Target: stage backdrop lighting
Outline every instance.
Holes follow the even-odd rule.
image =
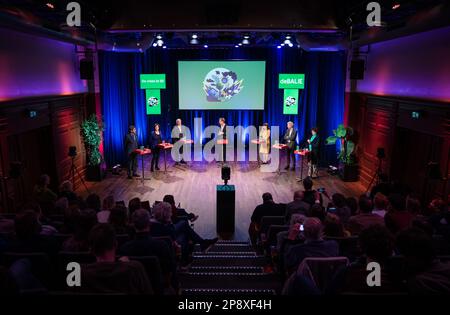
[[[179,109],[184,110],[264,110],[265,82],[265,61],[227,61],[178,61],[178,67],[179,101]]]

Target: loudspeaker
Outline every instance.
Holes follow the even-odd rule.
[[[365,65],[365,61],[361,59],[354,59],[356,60],[352,60],[350,66],[350,79],[355,80],[360,80],[364,79]]]
[[[233,234],[235,230],[235,185],[217,185],[216,190],[216,230],[219,235],[224,238],[230,238]]]
[[[71,146],[69,147],[68,156],[71,157],[76,157],[77,155],[77,150],[76,146]]]
[[[93,61],[85,59],[81,59],[83,60],[80,60],[80,79],[85,80],[93,80],[94,78],[94,68]]]
[[[377,158],[382,159],[386,158],[385,157],[385,149],[381,147],[377,148]]]
[[[221,179],[225,181],[225,186],[230,179],[231,177],[231,170],[229,166],[227,165],[223,165],[221,169]]]

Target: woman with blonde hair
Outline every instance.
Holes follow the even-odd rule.
[[[259,153],[261,157],[262,164],[267,164],[269,160],[270,146],[270,131],[268,123],[264,123],[261,128],[260,130],[260,134],[259,139],[260,140]]]

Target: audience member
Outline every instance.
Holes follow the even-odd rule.
[[[315,203],[317,204],[313,204],[313,205],[310,209],[308,215],[309,217],[313,217],[317,218],[322,222],[324,222],[325,218],[327,213],[326,214],[324,207],[319,203]]]
[[[130,200],[128,206],[128,214],[131,219],[133,212],[139,209],[141,209],[142,205],[140,198],[137,197]]]
[[[389,210],[384,217],[385,223],[389,230],[394,234],[402,230],[411,226],[411,223],[414,217],[415,216],[406,210],[406,204],[404,195],[394,193],[396,194],[392,194],[388,197],[389,203]]]
[[[387,208],[389,203],[388,200],[388,198],[383,194],[379,192],[377,193],[376,193],[373,200],[374,206],[372,213],[378,215],[383,218],[387,212]]]
[[[86,293],[112,293],[135,294],[152,294],[153,292],[151,285],[145,270],[141,263],[134,261],[129,261],[125,256],[116,262],[116,250],[117,246],[116,235],[113,227],[108,224],[98,224],[91,230],[89,238],[91,251],[96,258],[96,263],[85,265],[81,268],[81,286],[76,289]]]
[[[368,294],[373,293],[378,294],[397,293],[403,290],[392,278],[386,265],[389,258],[392,256],[394,247],[394,239],[392,235],[386,227],[379,225],[373,225],[362,231],[359,237],[359,243],[363,256],[355,262],[348,266],[343,268],[337,272],[329,291],[334,294],[339,293],[347,293]],[[367,278],[369,271],[367,271],[367,264],[374,262],[379,264],[381,268],[381,274],[380,276],[381,286],[367,286]]]
[[[101,211],[97,213],[97,218],[99,223],[107,223],[109,219],[111,209],[115,206],[115,200],[113,195],[109,195],[103,200],[103,204],[102,209]]]
[[[90,194],[86,199],[86,208],[94,210],[97,214],[101,209],[101,200],[99,196],[97,194],[93,193],[94,194]]]
[[[116,205],[115,207],[111,209],[108,221],[109,221],[109,225],[110,223],[114,229],[116,234],[119,235],[123,235],[127,234],[132,235],[134,231],[130,231],[132,230],[128,224],[128,220],[127,211],[126,207],[120,205]]]
[[[348,229],[352,235],[358,235],[364,230],[373,225],[384,225],[384,219],[378,215],[372,213],[372,203],[370,199],[363,194],[359,199],[359,214],[351,217],[348,222]]]
[[[295,245],[288,249],[287,248],[285,259],[285,269],[289,271],[295,270],[305,257],[333,257],[338,256],[339,252],[338,242],[331,240],[323,240],[323,226],[320,220],[316,218],[307,218],[304,224],[304,232],[305,242],[302,244]]]
[[[328,211],[337,215],[340,219],[343,224],[346,225],[351,215],[351,211],[349,207],[346,205],[346,201],[345,197],[341,194],[340,193],[336,193],[332,195],[332,204],[328,206]]]
[[[174,253],[170,251],[169,247],[166,242],[153,239],[150,234],[150,213],[145,209],[137,209],[132,216],[132,224],[136,231],[134,239],[123,244],[119,249],[119,255],[130,256],[154,256],[158,257],[162,271],[166,278],[167,287],[171,282],[171,276],[176,274],[176,263]]]
[[[324,223],[324,236],[326,237],[341,238],[350,236],[350,232],[346,231],[340,219],[336,214],[328,213],[325,218]]]
[[[303,201],[311,205],[311,206],[315,204],[316,203],[322,203],[322,199],[321,195],[317,191],[312,189],[313,185],[313,181],[310,177],[306,177],[303,181],[302,183],[304,188],[303,195]]]
[[[61,183],[59,189],[59,193],[58,197],[60,198],[65,197],[69,202],[70,203],[76,202],[78,201],[78,197],[73,190],[73,185],[71,181],[67,180]]]
[[[40,176],[37,184],[34,188],[33,195],[33,199],[38,202],[41,208],[45,215],[53,214],[54,208],[54,204],[57,199],[57,195],[49,188],[50,182],[50,178],[46,173]]]
[[[287,204],[286,207],[285,219],[286,223],[290,222],[291,216],[294,214],[301,214],[306,216],[310,208],[310,204],[303,201],[304,193],[304,192],[299,190],[294,193],[293,201]]]
[[[351,212],[351,216],[357,215],[358,213],[358,200],[354,197],[349,197],[347,198],[346,199],[346,204],[348,208],[349,208]]]
[[[261,219],[265,216],[282,216],[285,214],[282,206],[275,203],[271,194],[267,192],[262,195],[263,203],[257,206],[254,210],[251,217],[251,222],[249,228],[249,233],[250,239],[253,245],[256,246],[257,240],[259,234]]]
[[[97,223],[97,217],[95,211],[90,209],[82,210],[75,218],[74,227],[74,234],[63,243],[62,248],[63,251],[76,252],[85,252],[89,251],[89,242],[88,240],[90,231]]]
[[[189,220],[191,222],[193,222],[197,220],[199,216],[192,213],[187,213],[185,209],[179,208],[176,205],[175,200],[173,195],[166,195],[163,197],[163,201],[168,203],[171,205],[172,209],[172,222],[174,223],[178,222],[179,219],[182,218]]]
[[[443,263],[436,259],[434,251],[431,237],[419,228],[409,228],[402,231],[398,234],[396,243],[399,254],[404,255],[408,289],[410,294],[448,294],[450,291],[450,263]]]

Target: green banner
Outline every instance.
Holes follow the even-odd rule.
[[[143,89],[165,89],[166,87],[166,83],[165,74],[141,74],[140,77],[140,88]]]
[[[161,99],[160,90],[158,89],[147,89],[146,92],[146,111],[147,115],[157,115],[161,114]]]
[[[282,89],[304,89],[304,74],[279,74],[279,88]]]
[[[283,110],[283,114],[288,115],[297,115],[298,113],[298,103],[299,93],[298,89],[284,89]]]

